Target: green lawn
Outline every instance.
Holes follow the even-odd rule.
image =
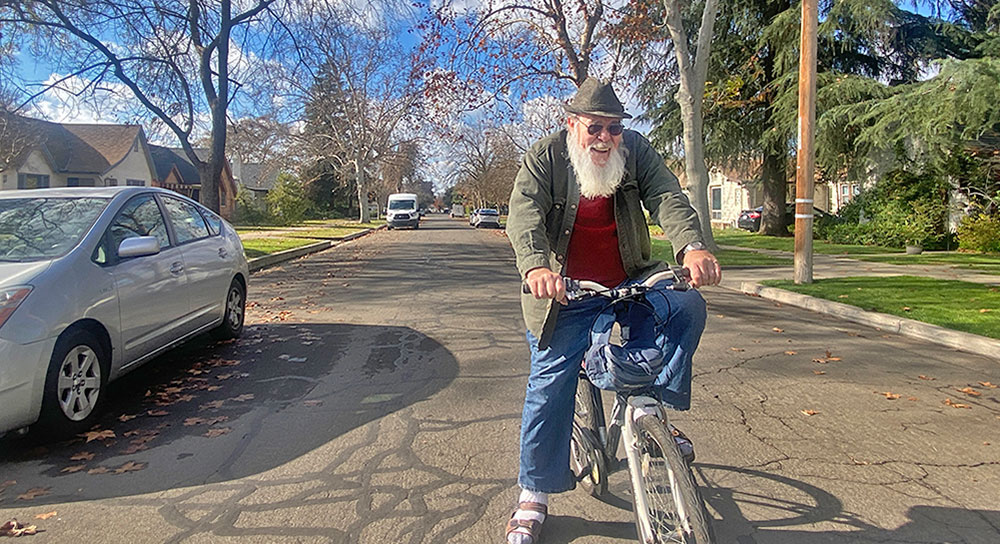
[[[761,282],[762,284],[833,301],[852,305],[868,310],[894,315],[993,338],[1000,339],[1000,288],[973,283],[912,276],[897,276],[893,277],[857,277],[818,280],[811,284],[796,284],[788,280],[770,280]]]
[[[794,237],[781,237],[765,236],[738,229],[726,229],[724,230],[713,230],[713,235],[717,244],[759,249],[780,250],[790,252],[794,252]],[[903,253],[902,249],[879,246],[871,246],[835,244],[822,240],[813,240],[813,253],[837,255],[857,255],[895,253]]]
[[[306,238],[328,239],[339,238],[361,231],[363,227],[355,226],[351,227],[345,226],[343,227],[334,227],[311,229],[301,231],[297,230],[287,233],[287,236]]]
[[[286,250],[313,244],[322,240],[302,238],[273,237],[242,240],[245,253],[248,259],[259,257]]]
[[[901,265],[946,265],[954,268],[969,269],[987,273],[1000,274],[1000,254],[983,254],[948,252],[926,252],[919,255],[906,255],[858,256],[858,260],[887,263]]]
[[[722,267],[731,266],[793,266],[793,258],[771,256],[750,251],[728,250],[723,249],[716,255]],[[652,243],[652,257],[671,264],[675,263],[671,245],[667,240],[653,238]]]

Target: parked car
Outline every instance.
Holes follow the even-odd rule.
[[[755,232],[759,230],[763,206],[759,206],[753,209],[742,210],[737,220],[737,227],[748,231]],[[789,225],[794,224],[795,203],[788,203],[785,210],[786,222]],[[815,207],[813,209],[814,220],[831,219],[837,217]]]
[[[404,226],[412,227],[414,229],[418,229],[420,225],[420,220],[422,216],[417,207],[417,195],[412,193],[396,193],[388,195],[388,200],[386,216],[386,224],[388,230]]]
[[[172,347],[207,330],[219,338],[235,338],[242,333],[249,271],[241,242],[231,225],[198,203],[168,190],[146,187],[113,187],[109,188],[61,188],[0,192],[0,434],[36,424],[57,434],[78,433],[91,427],[107,395],[108,384]]]
[[[470,221],[471,225],[476,228],[490,227],[493,228],[500,228],[499,213],[496,209],[485,208],[476,210]]]

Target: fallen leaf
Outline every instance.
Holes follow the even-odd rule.
[[[992,382],[986,381],[988,382],[978,382],[981,386],[993,389],[1000,387],[1000,386],[990,383]]]
[[[149,447],[142,443],[137,444],[133,444],[128,447],[121,452],[126,455],[131,455],[141,451],[147,450]]]
[[[69,466],[64,468],[59,471],[62,473],[73,473],[78,472],[86,468],[86,465],[75,465]]]
[[[919,375],[918,378],[922,380],[932,381],[937,379],[935,378],[924,375]]]
[[[90,452],[80,452],[68,458],[73,461],[88,461],[92,460],[95,456],[95,454]]]
[[[912,397],[912,396],[907,398],[908,401],[917,401],[920,400],[916,397]]]
[[[147,415],[154,417],[160,417],[164,416],[169,415],[169,412],[164,410],[149,410],[151,411],[147,411]]]
[[[811,361],[813,362],[822,364],[826,364],[828,361],[827,359],[823,358],[815,358]]]
[[[965,404],[953,402],[950,398],[947,398],[943,403],[954,408],[960,408],[971,409],[971,406]]]
[[[778,333],[783,333],[784,331],[783,329],[776,327],[772,328],[772,331]]]
[[[795,351],[785,351],[784,353],[787,355],[792,356],[790,355],[795,355],[798,353]]]
[[[232,398],[228,400],[230,400],[238,402],[243,402],[254,399],[254,394],[243,394]]]
[[[117,419],[121,422],[126,422],[130,420],[134,419],[139,416],[133,415],[121,414]]]
[[[911,311],[911,308],[909,307],[904,307],[903,306],[902,311],[908,312]]]
[[[203,411],[207,409],[214,409],[221,408],[224,402],[223,400],[216,400],[218,401],[213,401],[203,404],[199,406],[199,410]]]
[[[819,412],[815,410],[802,410],[799,412],[807,416],[812,416],[818,414]]]
[[[980,313],[987,313],[991,311],[991,309],[985,308],[979,310]]]
[[[902,395],[889,392],[883,392],[879,394],[881,394],[887,398],[889,400],[895,400],[899,399]]]
[[[88,474],[92,475],[105,474],[109,472],[109,468],[102,466],[100,466],[93,469],[88,470]]]
[[[57,515],[57,511],[52,511],[47,513],[39,514],[35,515],[34,518],[42,520],[46,520],[53,517]]]
[[[35,487],[37,488],[32,488],[17,497],[18,500],[32,500],[38,497],[48,495],[50,488],[48,487],[43,488],[39,487]]]
[[[146,463],[137,463],[133,461],[130,461],[117,468],[113,470],[115,474],[122,474],[128,472],[143,470],[146,466]]]
[[[816,375],[824,375],[827,373],[824,371],[814,371],[812,372]]]
[[[229,428],[218,428],[214,429],[210,429],[202,435],[206,437],[212,438],[228,434],[232,430]]]
[[[843,295],[838,295],[838,298],[842,299],[847,298],[849,298],[849,295],[845,294],[841,294]]]
[[[206,422],[205,418],[195,417],[186,418],[183,422],[183,426],[192,426],[202,424]]]
[[[743,348],[731,347],[730,350],[736,352],[742,352],[746,350]]]
[[[826,350],[825,353],[825,358],[829,359],[832,357],[832,353],[830,350]]]
[[[85,437],[87,443],[91,442],[95,440],[103,440],[112,438],[116,438],[114,431],[110,430],[104,430],[102,431],[91,431],[83,433],[80,437]]]
[[[978,397],[982,395],[982,393],[977,391],[970,387],[964,387],[966,388],[957,389],[957,391],[961,392],[973,397]]]
[[[0,536],[17,537],[25,535],[34,535],[41,531],[34,525],[26,525],[19,523],[16,519],[12,519],[0,525]]]

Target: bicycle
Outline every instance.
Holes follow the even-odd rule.
[[[690,544],[712,544],[713,535],[706,509],[688,464],[674,439],[665,407],[650,390],[617,391],[611,417],[611,425],[607,426],[600,390],[588,380],[585,373],[581,371],[575,402],[575,413],[571,438],[571,467],[581,485],[593,496],[598,497],[607,492],[609,469],[616,468],[619,442],[623,437],[632,491],[636,527],[640,542],[647,544],[675,543]],[[685,269],[673,268],[653,275],[643,283],[610,289],[598,283],[566,279],[567,300],[580,300],[597,296],[607,298],[610,306],[627,301],[645,302],[645,294],[661,290],[687,290],[691,288]],[[671,284],[659,285],[663,280],[672,280]]]

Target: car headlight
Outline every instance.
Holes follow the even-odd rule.
[[[2,327],[8,319],[33,289],[31,286],[14,286],[6,288],[0,288],[0,327]]]

